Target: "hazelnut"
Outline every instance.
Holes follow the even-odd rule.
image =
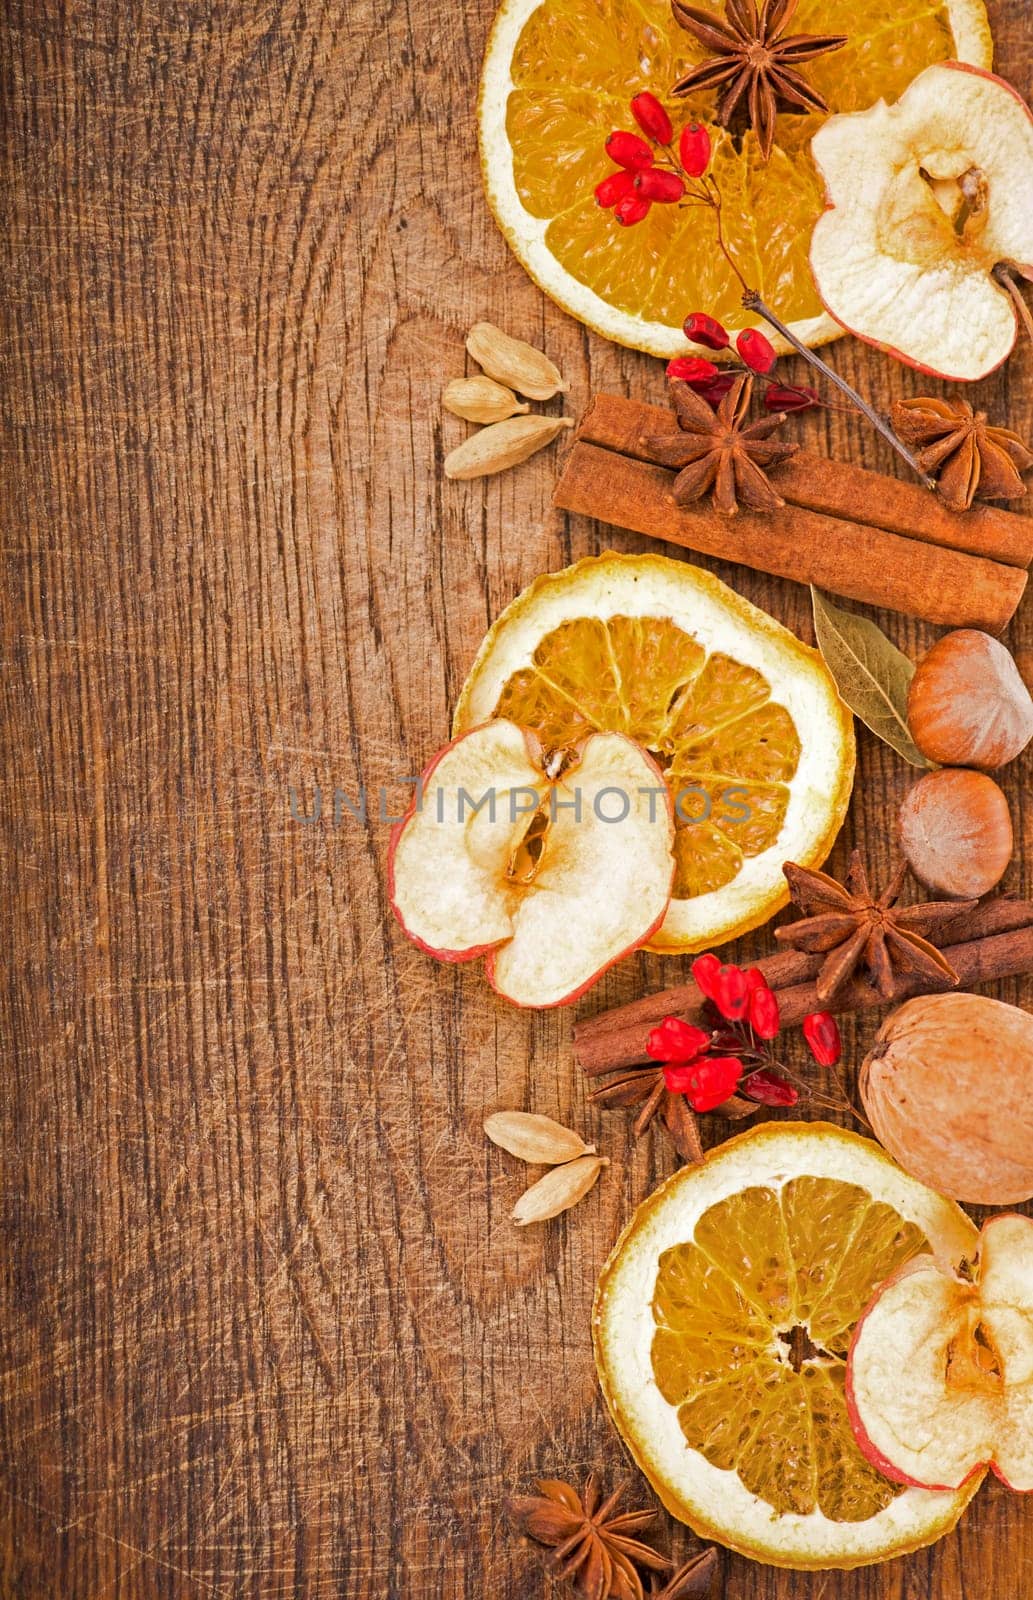
[[[904,853],[915,875],[929,887],[949,897],[979,898],[1000,882],[1013,853],[1013,831],[1007,800],[995,781],[981,772],[957,768],[947,768],[924,775],[907,794],[900,809],[900,834]]]
[[[922,755],[939,764],[992,770],[1016,758],[1033,736],[1033,700],[1009,651],[999,641],[978,630],[966,629],[945,634],[927,653],[915,671],[908,694],[908,719],[912,735]]]

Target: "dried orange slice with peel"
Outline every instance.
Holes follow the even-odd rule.
[[[749,283],[806,343],[815,345],[842,332],[824,310],[813,285],[808,258],[810,232],[824,208],[824,187],[808,151],[811,138],[825,120],[821,114],[778,116],[771,159],[765,164],[752,131],[739,142],[714,123],[715,93],[678,101],[669,88],[706,53],[673,19],[668,0],[503,0],[489,39],[482,74],[479,115],[482,170],[489,203],[510,246],[532,278],[563,308],[610,339],[665,357],[686,353],[681,324],[689,311],[706,309],[735,331],[752,321],[741,308],[741,288],[718,248],[713,213],[695,206],[654,205],[644,222],[624,229],[595,202],[594,187],[612,168],[603,150],[607,133],[630,124],[628,102],[646,88],[664,103],[677,130],[693,117],[709,123],[714,149],[712,171],[720,185],[727,242]],[[800,0],[791,31],[848,34],[846,47],[807,65],[807,78],[835,112],[864,110],[881,98],[895,100],[924,66],[951,58],[989,69],[993,45],[982,0]],[[697,0],[705,9],[721,12],[721,0]]]
[[[863,1456],[851,1427],[844,1390],[851,1333],[878,1286],[904,1262],[926,1250],[955,1267],[976,1248],[977,1230],[959,1207],[907,1176],[877,1144],[826,1123],[767,1123],[716,1148],[700,1166],[682,1168],[640,1205],[600,1276],[592,1321],[602,1391],[620,1434],[668,1510],[698,1531],[760,1561],[795,1569],[852,1568],[918,1549],[950,1531],[979,1483],[979,1476],[955,1493],[903,1487],[884,1478]]]
[[[456,736],[496,716],[533,730],[547,750],[571,749],[593,731],[621,732],[646,748],[659,766],[676,805],[676,871],[672,903],[649,949],[671,951],[709,949],[769,920],[789,899],[781,865],[787,859],[818,866],[830,849],[849,803],[856,755],[852,721],[819,654],[706,571],[664,556],[608,553],[539,579],[511,603],[488,633],[459,698],[454,720]]]

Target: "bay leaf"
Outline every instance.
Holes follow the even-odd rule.
[[[888,638],[873,620],[837,607],[826,594],[811,585],[816,640],[843,701],[867,728],[914,766],[926,769],[933,765],[921,754],[909,731],[906,708],[909,685],[916,667]]]

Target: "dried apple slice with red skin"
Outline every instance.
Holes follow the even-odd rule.
[[[388,857],[388,888],[392,907],[407,936],[425,952],[444,962],[465,962],[484,956],[511,932],[511,920],[493,885],[489,894],[485,871],[491,864],[490,856],[476,863],[465,850],[457,849],[449,857],[447,874],[442,872],[441,846],[456,846],[461,839],[445,831],[444,822],[436,837],[440,897],[430,907],[438,920],[422,918],[418,929],[414,916],[407,913],[404,840],[413,843],[412,819],[427,816],[429,795],[431,816],[436,815],[436,791],[450,783],[457,795],[460,787],[471,795],[471,808],[487,785],[504,795],[525,787],[543,795],[547,786],[525,735],[511,724],[501,721],[484,725],[438,751],[423,772],[407,810],[392,832]],[[499,857],[510,847],[510,836],[498,835]],[[403,863],[403,884],[398,884],[400,850]],[[490,839],[482,834],[482,845],[489,846]]]
[[[847,1408],[860,1447],[872,1464],[894,1481],[932,1490],[956,1490],[989,1469],[1016,1492],[1033,1492],[1033,1221],[1017,1214],[999,1214],[984,1225],[971,1281],[946,1273],[930,1254],[913,1258],[883,1285],[855,1328],[845,1376]]]
[[[893,106],[881,101],[866,111],[830,117],[812,140],[812,152],[827,189],[828,209],[814,226],[810,262],[819,293],[827,309],[844,328],[920,370],[953,380],[974,381],[996,369],[1012,351],[1019,326],[1014,303],[992,272],[1002,262],[1025,277],[1033,275],[1033,117],[1015,90],[994,74],[954,61],[925,68]]]
[[[572,1003],[608,967],[654,935],[668,910],[674,874],[674,818],[661,770],[646,752],[622,733],[591,734],[555,778],[543,771],[538,740],[507,720],[496,719],[468,732],[444,748],[429,765],[405,816],[394,830],[389,852],[389,892],[393,909],[409,939],[440,960],[459,962],[487,955],[486,974],[498,993],[518,1006],[543,1007]],[[545,825],[541,852],[526,854],[528,829],[537,811]]]

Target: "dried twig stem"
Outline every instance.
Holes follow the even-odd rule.
[[[925,473],[914,455],[898,437],[883,417],[844,379],[803,343],[765,304],[757,291],[747,290],[743,296],[743,306],[758,315],[777,331],[812,366],[823,373],[851,402],[886,440],[915,473],[928,489],[936,490],[936,481]]]

